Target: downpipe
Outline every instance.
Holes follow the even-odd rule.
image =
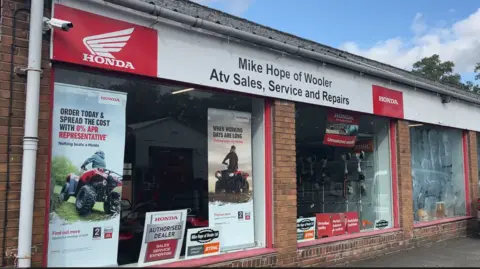
[[[295,55],[331,64],[362,73],[412,86],[432,92],[453,97],[465,101],[475,104],[480,105],[480,99],[475,97],[464,94],[451,90],[446,87],[442,87],[415,79],[410,78],[354,61],[347,58],[339,58],[318,52],[307,50],[303,48],[285,43],[244,31],[180,13],[160,6],[152,2],[147,2],[135,0],[103,0],[104,2],[113,4],[152,15],[184,24],[193,27],[210,31],[262,46],[286,52]]]
[[[23,142],[23,151],[20,206],[20,211],[18,239],[17,267],[31,267],[32,228],[33,218],[36,163],[38,144],[38,125],[41,66],[42,38],[43,12],[44,0],[36,0],[31,2],[31,8],[30,17],[28,59],[27,76],[24,135]]]

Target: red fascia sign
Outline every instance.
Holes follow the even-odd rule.
[[[99,68],[131,73],[141,75],[157,77],[157,61],[158,35],[156,30],[146,27],[106,17],[61,5],[55,3],[54,10],[54,16],[59,19],[71,21],[75,26],[68,31],[64,31],[60,29],[54,29],[53,38],[53,47],[52,60],[84,65]]]
[[[404,117],[403,92],[397,91],[376,85],[372,85],[373,103],[373,111],[375,115],[378,115],[390,117],[403,119]]]

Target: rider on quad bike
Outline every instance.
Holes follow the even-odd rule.
[[[222,171],[216,171],[215,174],[217,181],[215,185],[215,192],[218,193],[224,190],[228,193],[234,192],[237,193],[244,192],[244,193],[249,191],[249,184],[247,180],[248,176],[248,173],[245,173],[238,170],[238,157],[236,153],[236,146],[231,146],[230,152],[226,156],[222,162],[222,164],[227,165],[227,169]],[[227,159],[230,162],[226,163]]]
[[[90,214],[96,202],[104,202],[103,207],[106,214],[113,215],[119,213],[120,209],[121,195],[113,189],[122,185],[122,176],[110,170],[105,168],[104,152],[100,150],[84,162],[81,167],[85,172],[80,176],[74,174],[70,174],[67,176],[65,184],[61,191],[60,196],[63,201],[68,201],[70,196],[76,196],[76,201],[75,203],[77,211],[80,215],[86,215]],[[90,163],[92,163],[92,169],[86,171],[86,166]]]
[[[92,169],[99,168],[106,168],[105,155],[103,151],[102,150],[98,150],[90,157],[85,160],[81,167],[82,170],[86,170],[86,166],[90,163],[92,164]]]

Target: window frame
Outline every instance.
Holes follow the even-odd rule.
[[[297,248],[299,249],[329,243],[348,240],[389,233],[396,232],[401,230],[399,220],[399,203],[398,182],[397,159],[397,147],[396,140],[397,120],[392,118],[387,118],[389,121],[389,128],[388,133],[390,157],[391,183],[393,223],[392,227],[386,229],[370,231],[358,232],[358,233],[335,236],[311,240],[309,241],[297,242]],[[382,116],[374,115],[373,116],[381,117]]]
[[[462,131],[462,143],[463,165],[464,181],[466,214],[463,216],[457,216],[444,218],[435,220],[420,222],[415,223],[415,220],[413,220],[413,228],[419,228],[426,227],[460,220],[469,219],[472,217],[471,210],[470,202],[470,198],[469,169],[468,142],[468,131],[463,130],[455,128],[436,125],[430,124],[425,124],[438,127],[454,129]],[[414,213],[413,208],[412,209],[412,213]],[[411,123],[417,123],[412,121]],[[409,137],[410,135],[410,129],[409,131]]]
[[[277,252],[273,247],[273,164],[272,159],[273,149],[272,144],[273,140],[272,131],[272,112],[273,100],[269,98],[226,90],[181,82],[124,73],[95,68],[62,63],[52,63],[49,91],[49,109],[50,109],[48,121],[49,127],[47,167],[46,176],[50,178],[53,121],[53,106],[55,82],[55,71],[59,69],[66,71],[75,71],[89,73],[94,73],[109,77],[115,77],[146,81],[153,84],[163,84],[182,87],[190,87],[194,86],[200,90],[228,94],[234,96],[244,96],[263,100],[263,117],[264,139],[265,143],[264,148],[265,175],[264,180],[265,193],[264,199],[265,219],[263,225],[265,228],[265,232],[264,246],[255,247],[246,249],[234,250],[216,255],[192,259],[185,259],[156,265],[154,264],[143,267],[178,267],[201,266],[223,262],[235,259],[240,259],[263,255],[273,254]],[[42,264],[46,268],[48,257],[50,196],[49,194],[50,186],[50,180],[47,180],[46,185],[45,213]]]

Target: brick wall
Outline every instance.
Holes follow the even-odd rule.
[[[478,168],[479,170],[478,164],[477,141],[477,133],[473,131],[468,131],[468,152],[469,162],[470,191],[471,203],[471,212],[474,216],[476,213],[477,199],[479,196],[479,185]]]
[[[414,222],[412,194],[411,158],[410,143],[410,136],[408,123],[407,121],[399,120],[396,127],[397,157],[398,181],[399,216],[400,224],[405,234],[405,239],[410,239],[413,235],[413,222]]]
[[[274,104],[273,113],[273,193],[274,229],[274,246],[277,250],[278,255],[277,262],[277,266],[295,266],[297,246],[296,227],[297,206],[296,177],[296,157],[295,134],[295,106],[293,102],[280,101],[276,100]]]
[[[9,93],[10,69],[10,54],[12,43],[13,14],[16,9],[25,7],[22,0],[3,0],[1,8],[0,49],[0,192],[0,240],[3,240],[4,209],[7,186],[6,182],[7,176],[7,151],[10,150],[10,182],[9,186],[6,240],[6,247],[1,246],[1,250],[9,254],[8,264],[12,264],[14,260],[11,255],[17,252],[16,248],[18,241],[18,226],[21,177],[22,143],[25,108],[25,95],[26,77],[14,75],[14,82],[13,93]],[[41,265],[44,230],[44,218],[46,175],[48,158],[49,114],[50,73],[48,56],[49,46],[48,42],[43,42],[42,67],[44,72],[41,81],[41,88],[39,124],[39,148],[37,160],[37,174],[35,181],[35,202],[32,243],[32,264]],[[22,12],[17,14],[17,24],[14,57],[14,67],[26,67],[28,55],[29,13]],[[8,113],[10,97],[12,101],[12,114],[11,145],[9,149],[7,145],[8,121]]]

